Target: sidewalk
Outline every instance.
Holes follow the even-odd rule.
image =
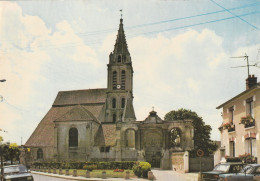
[[[41,172],[35,171],[31,171],[32,174],[37,174],[47,176],[53,177],[66,179],[71,180],[79,180],[96,181],[105,181],[103,180],[108,181],[126,181],[126,180],[126,179],[122,178],[109,178],[105,179],[99,178],[86,178],[81,176],[75,177],[71,176],[73,175],[67,176],[68,175],[63,175],[48,173]],[[127,179],[127,180],[141,181],[143,181],[147,179],[135,178],[129,178],[131,179]]]
[[[156,169],[152,170],[153,173],[156,178],[157,181],[197,181],[198,179],[198,173],[179,173],[175,171],[169,170],[154,170]]]

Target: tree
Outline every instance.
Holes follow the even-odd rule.
[[[179,120],[190,119],[194,122],[192,122],[194,129],[194,149],[190,151],[190,155],[193,157],[196,156],[196,153],[198,149],[200,149],[204,151],[204,155],[207,156],[213,153],[217,149],[217,145],[210,139],[210,133],[212,129],[210,125],[205,125],[205,123],[202,118],[197,115],[197,113],[190,110],[184,109],[182,108],[176,111],[174,110],[167,113],[164,118],[165,120],[170,121]]]
[[[15,143],[10,143],[12,144],[7,144],[3,146],[3,154],[6,161],[9,160],[11,161],[11,164],[13,164],[13,161],[16,160],[16,161],[19,160],[20,152],[20,151],[17,144]]]
[[[3,137],[1,135],[0,137],[0,143],[4,142],[3,141]]]

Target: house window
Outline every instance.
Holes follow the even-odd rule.
[[[254,117],[253,114],[253,97],[252,97],[246,100],[246,115],[249,116]]]
[[[102,153],[107,152],[108,153],[110,151],[110,147],[100,147],[100,152],[104,152]]]
[[[125,87],[125,74],[126,76],[125,70],[122,70],[121,75],[121,89],[123,89],[124,91]]]
[[[112,79],[113,90],[116,90],[117,88],[117,73],[118,72],[114,71],[113,70]]]
[[[125,98],[122,98],[121,101],[121,108],[124,108],[125,106]]]
[[[77,128],[70,128],[69,133],[69,147],[78,147],[78,132]]]
[[[229,120],[231,124],[233,124],[234,116],[234,106],[233,106],[229,108]]]
[[[128,129],[126,132],[126,147],[131,148],[135,148],[135,131],[132,129]]]
[[[245,152],[250,154],[255,157],[257,156],[256,151],[256,139],[254,138],[250,138],[252,137],[248,138],[245,140]]]
[[[37,159],[43,159],[43,151],[40,147],[37,151]]]
[[[113,117],[113,122],[116,122],[116,114],[114,112]]]
[[[112,100],[112,108],[116,108],[116,99],[114,97]]]
[[[229,144],[230,151],[230,155],[231,157],[235,157],[235,142],[234,141],[230,141]]]

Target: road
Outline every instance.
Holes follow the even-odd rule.
[[[34,181],[68,181],[68,179],[64,179],[52,177],[42,175],[36,174],[32,174],[34,179]]]

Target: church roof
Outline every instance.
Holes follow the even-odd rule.
[[[54,102],[52,107],[38,125],[24,146],[35,147],[39,147],[54,146],[54,121],[60,122],[58,121],[81,120],[92,120],[97,122],[101,122],[102,117],[102,113],[104,108],[106,96],[106,89],[90,89],[86,90],[63,91],[59,92]]]
[[[53,106],[64,106],[68,105],[85,104],[101,103],[105,103],[106,97],[106,93],[107,89],[85,89],[87,90],[82,90],[64,91],[60,91],[57,96],[53,104]]]
[[[116,143],[116,124],[104,124],[100,125],[100,126],[96,136],[95,137],[95,146],[114,146]]]
[[[83,107],[85,106],[77,105],[75,106],[62,116],[55,120],[56,122],[67,121],[94,121],[98,122],[96,118],[94,117],[92,113],[85,108]]]

